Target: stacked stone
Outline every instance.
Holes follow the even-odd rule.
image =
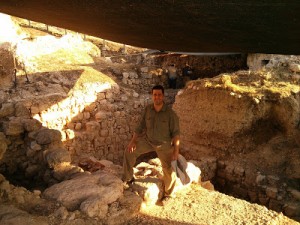
[[[135,71],[125,72],[122,73],[122,81],[125,85],[126,84],[135,89],[140,89],[144,91],[148,91],[155,85],[160,84],[166,87],[167,85],[167,75],[163,73],[163,69],[154,69],[147,67],[141,67],[139,71],[139,73]]]
[[[93,156],[99,159],[108,159],[118,164],[122,164],[123,153],[130,139],[144,107],[152,101],[149,92],[149,88],[147,94],[140,94],[132,90],[120,89],[118,85],[113,85],[106,83],[87,83],[82,85],[80,90],[72,90],[68,95],[62,91],[62,87],[56,87],[55,92],[42,96],[43,102],[39,96],[18,100],[20,101],[15,107],[15,103],[3,103],[2,112],[3,116],[8,120],[10,119],[5,117],[15,116],[13,111],[18,108],[16,117],[20,117],[23,113],[19,112],[21,105],[26,113],[27,118],[33,118],[40,122],[41,126],[60,131],[61,136],[61,140],[71,155],[73,161],[76,162],[82,157],[89,156]],[[21,135],[24,129],[17,119],[11,119],[7,132],[12,134]],[[166,91],[166,100],[167,104],[173,104],[175,93]],[[30,174],[34,174],[34,168],[39,169],[38,167],[30,167]],[[4,102],[8,100],[11,97],[8,96]],[[18,146],[11,146],[12,150]],[[30,151],[29,155],[34,154]]]
[[[0,125],[2,132],[0,132],[0,155],[1,163],[0,172],[10,175],[21,171],[26,178],[26,180],[20,180],[29,186],[32,180],[40,181],[43,180],[48,183],[53,178],[50,170],[54,169],[58,164],[71,162],[70,154],[67,151],[63,146],[61,140],[61,131],[50,129],[43,127],[41,123],[35,119],[31,118],[29,110],[20,102],[3,102],[0,111]],[[46,176],[47,172],[50,176]]]
[[[295,186],[293,186],[286,181],[281,179],[277,176],[271,175],[265,175],[250,168],[244,168],[243,166],[226,161],[219,161],[217,163],[217,173],[215,178],[217,187],[227,193],[243,199],[250,200],[251,202],[258,203],[278,212],[282,212],[286,215],[292,218],[299,218],[300,214],[300,193]]]
[[[140,116],[142,110],[150,101],[149,95],[140,95],[134,91],[128,92],[120,90],[118,86],[112,86],[104,91],[97,93],[96,99],[88,105],[85,105],[82,111],[77,114],[71,121],[66,123],[67,129],[63,129],[66,137],[65,145],[69,150],[75,163],[80,157],[89,156],[93,156],[99,159],[107,159],[120,164],[122,160],[124,150],[132,135],[135,126]],[[75,99],[75,106],[77,104]]]

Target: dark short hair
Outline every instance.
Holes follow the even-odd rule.
[[[164,93],[164,89],[162,85],[156,85],[152,88],[152,92],[153,94],[153,90],[162,90],[163,95]]]

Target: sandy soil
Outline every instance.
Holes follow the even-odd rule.
[[[232,224],[249,225],[265,224],[280,225],[285,225],[299,224],[299,223],[288,218],[279,213],[269,210],[265,207],[232,197],[218,192],[205,189],[198,184],[192,184],[191,186],[177,193],[176,197],[166,202],[164,206],[152,205],[151,206],[143,205],[142,206],[139,214],[127,224],[167,224],[186,225],[190,224],[213,225],[228,225]]]

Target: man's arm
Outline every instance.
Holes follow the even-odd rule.
[[[134,133],[132,138],[127,147],[127,151],[131,153],[136,149],[136,141],[139,135],[136,133]]]
[[[180,137],[181,136],[177,135],[172,139],[172,143],[174,148],[172,158],[172,160],[176,160],[178,159],[179,151],[180,141]]]

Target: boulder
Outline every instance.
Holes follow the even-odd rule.
[[[30,111],[21,103],[16,103],[15,106],[15,116],[17,117],[30,118]]]
[[[50,144],[52,142],[62,141],[61,140],[61,135],[60,131],[52,129],[42,129],[36,133],[36,137],[35,138],[37,143],[41,145]]]
[[[30,132],[34,131],[39,130],[42,126],[41,122],[35,119],[24,119],[22,120],[24,129],[28,132]]]
[[[13,116],[15,111],[14,104],[12,103],[6,103],[2,104],[2,106],[0,110],[0,118],[9,116]]]
[[[63,181],[50,187],[44,191],[43,196],[48,199],[53,199],[59,202],[69,210],[74,210],[79,209],[85,213],[89,216],[96,216],[102,218],[106,216],[107,210],[108,205],[116,201],[123,195],[123,184],[122,180],[115,176],[109,173],[102,171],[98,171],[92,174],[90,173],[83,173],[77,176],[70,180]]]
[[[151,205],[155,204],[158,200],[162,198],[163,194],[163,183],[160,179],[152,177],[146,177],[142,179],[136,179],[132,187],[133,190],[139,194],[139,195],[143,200],[146,205]]]
[[[49,168],[53,168],[58,165],[62,163],[70,163],[71,161],[71,157],[69,153],[66,149],[58,147],[59,148],[53,148],[45,150],[43,154],[44,154],[44,158],[47,163],[49,167]]]
[[[24,129],[23,124],[20,118],[14,118],[7,122],[4,122],[3,124],[4,132],[6,135],[15,136],[19,135],[24,132]]]

